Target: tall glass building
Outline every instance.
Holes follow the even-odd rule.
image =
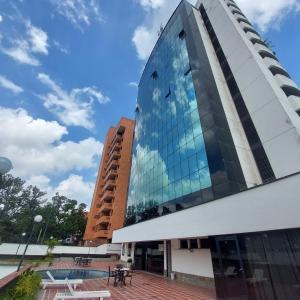
[[[113,232],[113,242],[123,243],[122,260],[132,257],[137,268],[170,276],[174,274],[177,279],[216,289],[219,299],[292,300],[299,299],[300,273],[300,229],[298,186],[300,179],[300,91],[274,53],[233,0],[199,0],[195,7],[183,0],[178,6],[159,37],[146,65],[140,81],[136,111],[136,123],[125,227]]]

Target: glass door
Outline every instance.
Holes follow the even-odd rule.
[[[222,299],[227,300],[247,300],[248,298],[244,272],[239,249],[238,244],[236,237],[220,237],[216,239],[216,245],[217,249],[220,268],[220,273],[214,275],[218,277],[218,281],[221,285],[221,289]]]

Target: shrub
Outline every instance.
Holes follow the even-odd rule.
[[[33,271],[27,271],[21,275],[15,286],[12,290],[9,291],[8,295],[3,299],[8,300],[20,300],[18,299],[26,300],[30,300],[35,299],[36,296],[40,286],[41,278],[39,274]]]

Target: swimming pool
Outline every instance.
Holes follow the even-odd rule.
[[[36,271],[41,275],[42,279],[49,279],[48,275],[45,272],[50,271],[52,275],[55,279],[66,279],[64,278],[73,279],[91,279],[107,277],[108,276],[108,272],[99,270],[83,269],[51,269],[47,270],[42,270]]]

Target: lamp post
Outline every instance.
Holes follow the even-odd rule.
[[[23,242],[24,238],[26,235],[26,234],[24,231],[22,234],[22,237],[17,249],[16,254],[17,256],[21,243]]]
[[[11,162],[8,158],[4,157],[0,157],[0,174],[2,175],[8,172],[12,169],[13,169],[13,166]]]
[[[24,250],[22,257],[18,266],[17,272],[19,271],[23,262],[27,249],[32,237],[34,231],[35,225],[35,223],[40,223],[42,220],[43,219],[41,215],[36,215],[34,218],[34,220],[32,228]]]

